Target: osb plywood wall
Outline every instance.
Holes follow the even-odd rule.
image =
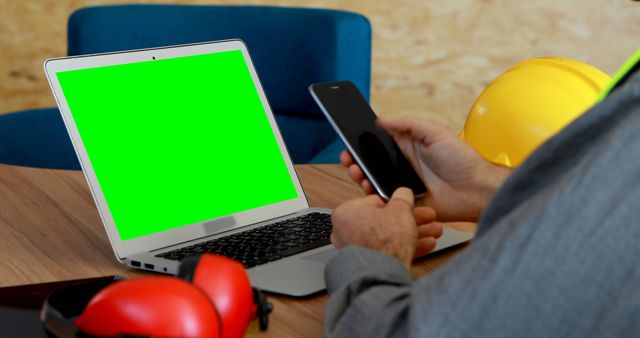
[[[412,114],[430,117],[457,129],[461,128],[468,109],[479,93],[490,80],[518,61],[535,56],[563,56],[588,62],[610,74],[640,45],[640,4],[627,0],[372,0],[365,1],[329,0],[295,1],[256,0],[249,2],[232,0],[210,1],[195,0],[191,1],[138,1],[143,2],[240,5],[247,4],[333,8],[345,9],[362,13],[372,21],[374,33],[372,103],[380,115]],[[103,0],[0,0],[0,113],[54,105],[42,68],[44,58],[66,55],[66,20],[70,13],[83,6],[119,3],[123,1]]]

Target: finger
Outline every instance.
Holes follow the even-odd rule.
[[[396,189],[392,196],[387,204],[387,207],[392,208],[396,208],[410,212],[413,214],[414,198],[413,192],[409,188],[403,187],[399,187],[401,188]]]
[[[418,238],[424,238],[428,237],[439,238],[442,236],[443,232],[443,226],[442,224],[437,222],[436,222],[431,223],[418,225]]]
[[[357,183],[361,183],[365,178],[364,173],[360,167],[356,164],[352,164],[352,165],[348,167],[348,173],[352,180]]]
[[[349,167],[353,164],[354,164],[354,160],[352,156],[349,151],[345,149],[345,150],[342,151],[340,155],[340,161],[342,164],[344,166],[348,168]]]
[[[417,241],[416,250],[414,254],[414,259],[422,257],[429,253],[435,249],[437,242],[435,238],[431,237],[427,237],[425,238],[421,238]]]
[[[360,184],[363,190],[366,194],[374,194],[376,193],[375,189],[371,183],[368,179],[364,179]]]
[[[431,223],[435,221],[437,217],[436,213],[432,208],[424,206],[420,206],[422,207],[415,207],[413,210],[414,217],[416,222],[416,224],[424,224]]]
[[[377,119],[377,124],[389,132],[392,136],[397,137],[397,134],[407,134],[427,145],[433,143],[441,137],[443,133],[447,131],[446,127],[431,121],[426,121],[423,119],[405,117],[405,118],[394,119],[380,118]]]

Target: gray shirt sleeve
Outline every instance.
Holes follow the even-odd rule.
[[[637,260],[640,255],[640,227],[624,232],[629,223],[621,224],[611,220],[577,233],[560,224],[551,229],[518,228],[516,224],[505,223],[499,228],[490,229],[478,240],[435,272],[414,282],[408,270],[394,258],[368,249],[353,247],[342,250],[329,264],[326,271],[326,279],[330,296],[325,313],[325,336],[330,337],[616,337],[640,337],[640,265]],[[640,190],[636,189],[634,196],[640,199]]]
[[[479,237],[461,253],[433,273],[413,282],[409,272],[394,258],[363,248],[344,248],[327,266],[325,277],[330,295],[325,314],[325,335],[330,337],[636,337],[640,336],[640,177],[640,82],[637,75],[635,80],[616,92],[536,151],[509,179],[496,195],[479,224]]]
[[[354,337],[407,337],[407,304],[412,282],[411,273],[395,258],[375,251],[363,248],[351,247],[342,250],[338,259],[332,260],[330,267],[325,272],[328,292],[332,295],[327,304],[325,320],[325,336]]]

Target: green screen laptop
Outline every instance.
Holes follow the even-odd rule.
[[[246,47],[241,40],[227,41],[47,60],[45,64],[46,73],[118,260],[128,266],[165,273],[176,274],[180,258],[206,252],[226,255],[242,262],[247,268],[253,285],[264,290],[301,297],[324,289],[323,272],[325,262],[336,253],[330,242],[330,210],[309,207]],[[452,232],[445,234],[453,245],[469,239],[470,235]]]

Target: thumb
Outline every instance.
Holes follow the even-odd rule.
[[[407,210],[410,212],[412,211],[414,204],[414,195],[411,189],[405,187],[401,187],[396,189],[386,206],[388,208],[399,208],[403,210]]]

